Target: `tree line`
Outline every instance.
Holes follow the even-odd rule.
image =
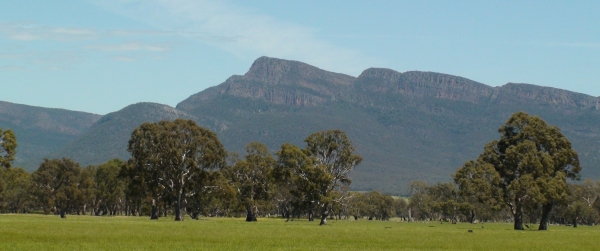
[[[524,229],[525,223],[539,223],[539,230],[546,230],[549,223],[576,224],[595,224],[600,217],[600,183],[589,180],[577,183],[568,183],[566,179],[579,180],[580,167],[578,157],[568,140],[557,127],[548,124],[540,118],[520,112],[514,114],[499,130],[500,138],[485,145],[483,153],[476,159],[468,161],[453,174],[453,182],[431,185],[418,181],[410,183],[408,198],[394,197],[376,192],[352,192],[349,188],[351,181],[347,174],[363,161],[343,131],[335,130],[316,132],[305,138],[305,148],[286,143],[273,152],[260,142],[249,143],[243,156],[225,151],[216,134],[197,125],[194,121],[181,119],[142,124],[132,132],[128,147],[131,158],[125,161],[116,159],[100,165],[84,167],[69,159],[45,159],[37,170],[30,174],[22,169],[9,167],[15,153],[16,137],[11,131],[0,132],[0,178],[0,213],[22,213],[35,212],[52,213],[65,217],[69,214],[149,216],[152,220],[172,214],[175,220],[182,220],[187,216],[197,220],[199,216],[246,217],[246,221],[256,221],[258,217],[279,216],[289,221],[302,217],[312,221],[318,216],[322,225],[332,218],[388,220],[393,217],[408,221],[421,220],[447,222],[512,221],[516,230]]]

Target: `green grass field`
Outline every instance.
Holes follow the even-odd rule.
[[[367,221],[340,221],[330,220],[328,226],[319,226],[317,222],[308,222],[304,220],[285,222],[281,219],[270,219],[260,218],[258,222],[248,223],[240,218],[213,218],[175,222],[170,217],[152,221],[145,217],[95,217],[70,215],[64,220],[56,216],[36,215],[0,215],[0,250],[339,250],[540,250],[598,250],[600,246],[600,227],[581,226],[577,228],[562,226],[551,226],[549,231],[528,230],[524,231],[514,231],[511,224],[468,224],[410,223]]]

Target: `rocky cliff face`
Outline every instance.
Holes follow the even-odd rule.
[[[247,73],[244,75],[248,80],[260,82],[272,85],[287,85],[298,86],[313,90],[319,93],[330,94],[332,90],[326,87],[331,87],[349,85],[353,82],[355,78],[347,75],[337,73],[329,72],[301,62],[265,57],[261,57],[254,62]]]
[[[480,103],[488,99],[493,92],[493,88],[483,84],[464,78],[445,74],[426,72],[413,71],[402,73],[387,69],[373,68],[364,71],[357,79],[356,84],[361,90],[376,92],[390,92],[413,97],[429,97],[459,101],[464,101],[474,103]]]
[[[600,114],[596,111],[600,105],[599,98],[552,88],[510,83],[501,87],[492,87],[461,77],[438,73],[413,71],[403,73],[388,69],[378,68],[367,69],[356,78],[346,75],[329,72],[298,62],[263,57],[256,60],[248,72],[241,76],[233,76],[220,85],[194,95],[176,106],[198,117],[211,117],[226,126],[226,130],[221,129],[219,136],[230,149],[242,149],[245,144],[252,141],[264,142],[272,149],[277,149],[283,142],[294,142],[302,146],[302,139],[314,131],[337,128],[346,131],[356,144],[358,152],[365,157],[365,161],[353,174],[355,189],[367,190],[376,189],[391,192],[401,191],[410,180],[421,179],[432,181],[449,180],[452,173],[468,159],[476,158],[485,144],[497,137],[497,129],[513,112],[524,111],[540,116],[561,129],[569,138],[579,153],[585,166],[596,166],[600,161],[596,142],[600,139],[600,130],[596,126],[600,121]],[[584,176],[600,178],[600,170],[584,169]]]
[[[329,95],[323,93],[319,93],[311,89],[300,89],[290,88],[285,86],[269,85],[259,81],[243,77],[238,77],[234,78],[230,78],[227,82],[220,86],[219,94],[254,99],[263,100],[274,104],[298,106],[308,106],[322,103],[328,99]]]
[[[176,108],[185,110],[192,109],[197,103],[214,98],[220,95],[225,95],[266,101],[270,103],[281,105],[300,106],[311,106],[319,104],[335,98],[341,91],[349,87],[356,78],[347,75],[329,72],[301,62],[277,59],[265,57],[261,57],[255,61],[246,74],[242,76],[233,76],[223,83],[215,88],[194,95],[179,104]]]
[[[508,83],[506,85],[496,88],[493,95],[492,101],[503,103],[520,102],[533,102],[543,104],[590,109],[598,110],[600,98],[593,97],[588,95],[577,93],[555,88],[538,86],[527,84]]]
[[[229,95],[239,97],[262,100],[275,104],[298,106],[311,106],[338,99],[343,99],[351,102],[365,99],[363,92],[390,93],[398,94],[410,97],[426,97],[467,102],[476,104],[497,103],[529,102],[570,107],[600,109],[600,97],[595,97],[554,88],[542,87],[533,85],[509,83],[501,87],[491,87],[484,84],[461,77],[431,72],[412,71],[401,73],[393,70],[381,68],[370,68],[364,71],[356,78],[342,74],[328,72],[304,63],[265,57],[261,57],[255,61],[248,72],[242,76],[233,76],[216,88],[202,92],[181,103],[179,107],[186,109],[186,103],[208,99],[217,95]]]

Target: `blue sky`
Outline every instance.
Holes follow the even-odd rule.
[[[155,102],[173,106],[193,94],[224,82],[230,75],[243,75],[257,57],[266,56],[302,61],[326,70],[357,76],[368,67],[390,68],[402,72],[412,70],[440,72],[464,77],[492,86],[500,86],[508,82],[527,83],[564,89],[600,97],[600,1],[302,1],[279,1],[125,0],[64,0],[58,1],[0,0],[0,101],[105,114],[137,102]]]

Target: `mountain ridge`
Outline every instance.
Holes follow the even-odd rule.
[[[14,166],[21,166],[31,167],[39,165],[42,159],[63,145],[73,140],[82,134],[90,128],[92,124],[102,117],[101,115],[83,112],[54,108],[46,108],[0,101],[0,127],[4,130],[10,129],[14,131],[17,137],[18,146]]]
[[[327,71],[298,61],[261,57],[255,61],[245,75],[233,75],[222,83],[191,95],[173,107],[152,103],[137,103],[104,116],[91,125],[88,130],[49,155],[53,157],[71,157],[85,165],[96,164],[114,158],[128,158],[126,147],[131,131],[141,123],[178,118],[193,119],[200,125],[216,132],[228,151],[243,153],[245,145],[253,141],[263,142],[274,152],[284,143],[289,142],[304,147],[303,139],[313,132],[331,129],[345,130],[365,160],[351,175],[354,181],[352,187],[356,190],[375,189],[391,193],[403,193],[409,181],[419,179],[430,182],[448,181],[455,169],[469,159],[476,158],[486,143],[498,137],[497,130],[513,112],[521,111],[540,116],[551,124],[559,126],[580,154],[584,168],[584,175],[600,178],[600,149],[596,142],[600,141],[600,129],[595,125],[600,124],[600,98],[555,88],[509,83],[503,86],[493,87],[462,77],[432,72],[411,71],[403,73],[383,68],[368,68],[357,77]]]

